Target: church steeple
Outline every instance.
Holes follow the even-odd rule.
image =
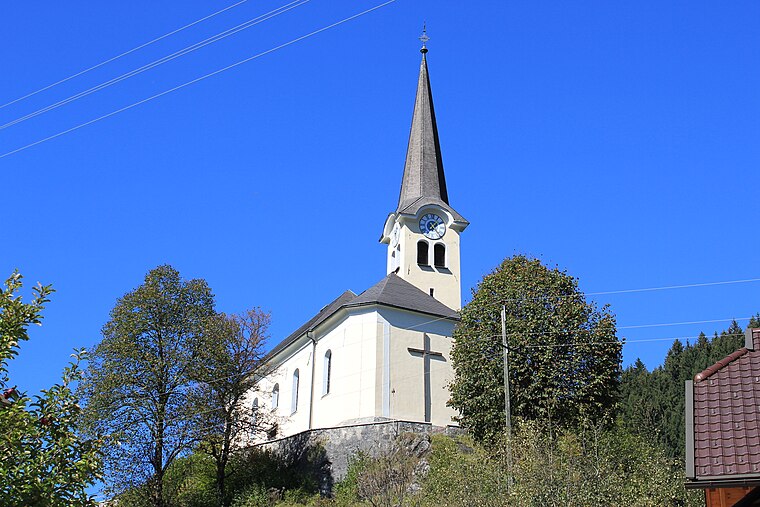
[[[401,211],[415,201],[421,198],[426,198],[439,200],[449,204],[438,133],[434,109],[426,56],[428,50],[425,45],[428,36],[422,35],[423,45],[421,49],[422,57],[419,74],[417,90],[413,113],[401,190],[397,211]]]
[[[395,273],[400,277],[454,310],[459,310],[461,306],[460,263],[460,235],[469,224],[465,219],[450,206],[434,109],[426,56],[428,50],[425,44],[429,38],[423,31],[422,58],[400,194],[397,209],[386,218],[380,242],[388,245],[387,274]]]

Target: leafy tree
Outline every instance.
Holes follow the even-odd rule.
[[[19,353],[19,341],[28,340],[28,326],[34,324],[41,325],[43,308],[52,290],[50,286],[38,286],[34,288],[35,295],[31,303],[24,303],[17,292],[22,288],[22,276],[15,271],[0,290],[0,383],[4,389],[0,401],[0,503],[6,506],[60,506],[89,507],[97,504],[86,490],[97,480],[100,467],[99,452],[101,441],[82,438],[78,431],[81,415],[77,397],[73,394],[70,385],[80,377],[79,361],[85,357],[84,350],[74,354],[75,361],[64,370],[62,382],[31,398],[14,387],[9,387],[8,362]]]
[[[113,436],[119,444],[109,446],[105,455],[108,492],[115,493],[145,485],[148,489],[151,506],[161,507],[165,506],[164,476],[174,460],[190,449],[194,441],[193,421],[197,409],[192,403],[190,374],[199,367],[202,352],[204,325],[214,313],[214,298],[206,282],[200,279],[184,280],[174,268],[165,264],[148,272],[142,285],[119,299],[102,331],[103,339],[95,350],[82,388],[86,398],[88,419],[92,430]]]
[[[264,347],[268,334],[270,315],[257,307],[239,315],[218,314],[207,320],[204,328],[203,345],[200,351],[198,367],[194,369],[191,375],[198,383],[195,393],[195,404],[199,413],[197,420],[199,444],[197,450],[210,456],[215,464],[215,481],[218,505],[227,507],[232,499],[226,487],[227,478],[236,472],[230,461],[237,442],[245,441],[269,426],[267,413],[248,403],[247,396],[266,372]]]
[[[452,357],[455,377],[451,385],[451,406],[460,411],[460,420],[478,440],[490,440],[503,431],[505,423],[500,311],[503,304],[506,308],[506,328],[509,346],[510,386],[512,415],[530,420],[546,420],[556,427],[570,427],[584,420],[610,421],[616,400],[620,373],[622,343],[615,337],[615,319],[606,306],[600,311],[579,292],[577,280],[565,272],[545,267],[540,261],[522,256],[507,259],[479,283],[471,301],[461,311],[461,321],[455,330]]]

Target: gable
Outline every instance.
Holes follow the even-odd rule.
[[[718,480],[729,481],[738,479],[747,480],[754,478],[760,484],[760,330],[748,330],[746,346],[740,349],[696,375],[691,385],[691,392],[687,389],[687,431],[691,430],[691,439],[687,434],[687,462],[687,471],[691,471],[692,478],[698,480]]]
[[[314,330],[341,310],[346,309],[377,305],[400,309],[452,321],[459,321],[458,313],[392,272],[375,285],[358,295],[349,290],[346,291],[279,343],[267,354],[267,360],[271,359],[296,342],[309,332]]]

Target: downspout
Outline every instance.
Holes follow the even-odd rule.
[[[307,330],[306,335],[312,342],[312,360],[310,392],[309,407],[309,414],[308,429],[311,430],[312,428],[313,412],[313,404],[314,384],[315,374],[316,352],[316,339],[314,338],[312,330]]]

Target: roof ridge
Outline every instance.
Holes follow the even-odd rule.
[[[381,294],[388,282],[390,275],[396,274],[392,272],[387,275],[377,283],[369,287],[357,295],[354,299],[360,298],[370,291],[379,291]]]
[[[694,382],[697,383],[703,381],[717,372],[749,351],[746,347],[742,347],[724,358],[718,361],[701,372],[694,376]]]
[[[317,316],[323,312],[330,306],[342,297],[346,295],[346,294],[350,294],[351,296],[356,297],[357,295],[352,290],[348,289],[347,288],[344,292],[335,299],[329,303],[325,305],[317,312]]]

